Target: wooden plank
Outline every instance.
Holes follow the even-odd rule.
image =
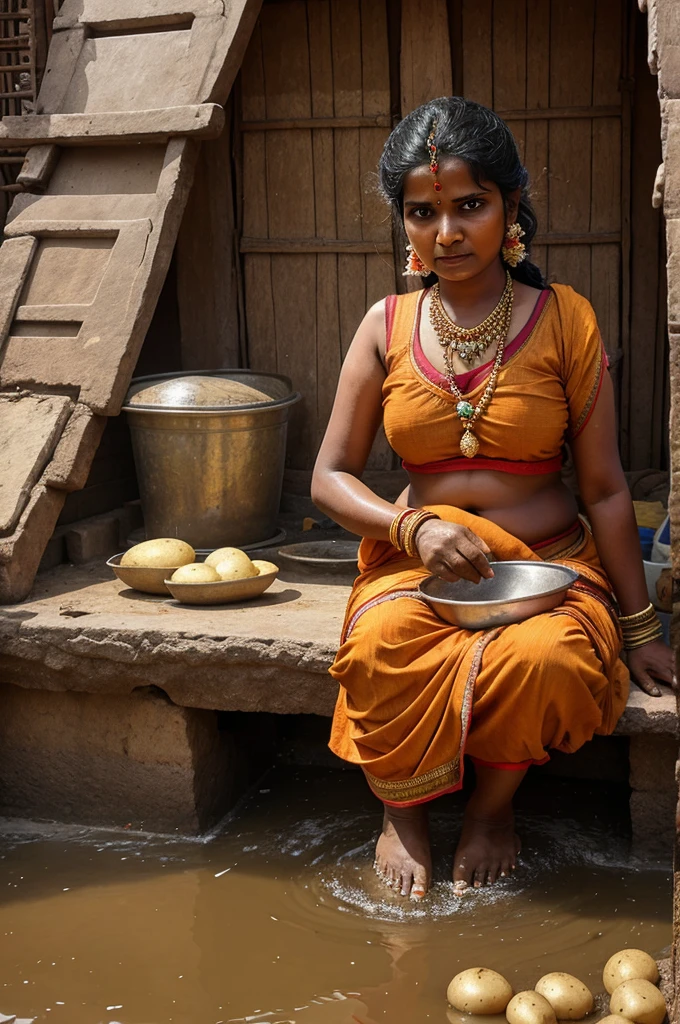
[[[571,285],[578,292],[590,299],[591,285],[591,248],[587,245],[568,246],[550,247],[548,257],[547,279],[551,282],[557,282]]]
[[[402,0],[401,11],[401,102],[402,116],[424,103],[443,95],[450,95],[452,91],[452,73],[448,13],[446,0]]]
[[[650,197],[657,167],[661,161],[660,116],[656,79],[646,72],[646,41],[642,34],[636,41],[635,90],[633,95],[631,189],[631,278],[630,333],[624,351],[621,412],[622,451],[627,469],[666,468],[667,427],[668,421],[664,379],[668,374],[666,328],[664,222],[662,211],[651,208]]]
[[[300,126],[308,127],[331,128],[340,126],[340,119],[334,117],[333,73],[332,68],[330,12],[330,0],[316,0],[307,4],[307,17],[311,87],[312,120],[298,122]],[[346,127],[357,127],[356,119],[352,117]],[[292,127],[299,126],[292,122],[279,122]],[[270,121],[270,128],[277,123]]]
[[[356,331],[366,312],[366,256],[360,255],[338,255],[338,299],[340,334],[341,355],[343,360]]]
[[[394,261],[384,256],[370,256],[366,257],[366,297],[365,304],[367,309],[386,295],[392,294],[396,291]],[[367,469],[389,469],[396,468],[395,456],[387,441],[382,427],[377,435],[372,447],[367,463]]]
[[[287,464],[293,468],[309,468],[316,454],[317,432],[317,360],[310,357],[310,343],[316,336],[316,304],[314,300],[317,285],[316,270],[317,257],[313,255],[273,255],[272,259],[272,290],[277,348],[277,371],[289,377],[303,397],[289,423]]]
[[[390,127],[390,88],[387,17],[385,0],[361,0],[360,12],[361,18],[362,87],[363,97],[363,117],[382,118],[382,123],[377,127]]]
[[[624,0],[595,0],[593,80],[593,103],[602,104],[615,104],[620,106],[622,97],[620,84],[623,76],[622,55],[623,33],[626,21],[626,6]]]
[[[247,333],[248,367],[265,372],[278,372],[276,332],[271,281],[271,255],[251,254],[246,256],[244,263],[244,284]]]
[[[527,48],[526,53],[527,65],[525,137],[524,161],[530,176],[530,191],[537,218],[539,232],[545,232],[548,226],[549,178],[548,121],[543,119],[534,119],[532,115],[549,108],[550,58],[550,5],[544,0],[527,0]],[[536,238],[534,242],[532,258],[546,276],[548,255],[546,247]]]
[[[610,356],[620,348],[620,245],[615,244],[591,247],[591,292],[590,299],[596,314],[606,350]]]
[[[267,255],[253,255],[245,257],[243,272],[243,302],[245,310],[247,366],[265,372],[277,372],[275,324],[271,290],[271,257]],[[269,232],[267,202],[265,137],[263,133],[251,133],[243,137],[242,175],[243,185],[243,232],[266,238]],[[252,35],[241,71],[240,88],[242,116],[264,120],[266,116],[266,106],[261,25],[259,20]]]
[[[594,0],[550,0],[551,23],[550,28],[550,106],[589,106],[592,102],[593,51],[594,29]]]
[[[231,148],[231,126],[232,104],[227,104],[228,128],[219,139],[205,143],[200,152],[193,186],[189,196],[176,246],[177,276],[177,292],[181,332],[182,369],[200,369],[216,367],[236,367],[240,365],[239,326],[234,211]]]
[[[493,99],[493,81],[491,45],[493,25],[493,0],[463,0],[462,20],[463,24],[463,75],[464,97],[492,107]]]
[[[331,0],[331,27],[335,116],[363,116],[362,75],[361,22],[360,4],[358,0]]]
[[[621,114],[621,107],[619,103],[615,105],[579,105],[559,107],[538,106],[534,108],[530,107],[513,110],[497,109],[497,113],[506,121],[521,120],[558,120],[580,118],[587,119],[616,116]],[[547,105],[548,93],[547,85],[543,95]],[[544,73],[547,82],[548,68],[545,64]]]
[[[336,125],[339,119],[333,118],[334,98],[332,64],[330,9],[329,0],[316,0],[307,5],[309,42],[312,110],[316,123],[322,119],[329,125]],[[337,228],[335,202],[335,165],[333,131],[329,129],[315,129],[312,134],[314,178],[314,193],[316,234],[331,239],[337,237]],[[317,263],[317,267],[323,266],[323,273],[327,275],[329,264]],[[332,264],[335,269],[336,263],[333,259]]]
[[[317,258],[316,317],[316,343],[317,389],[316,393],[317,411],[317,447],[321,443],[333,405],[341,364],[341,354],[339,313],[337,256],[333,254],[321,254]]]
[[[325,117],[319,116],[308,118],[284,119],[272,121],[247,121],[242,123],[240,127],[242,131],[272,131],[298,129],[318,129],[329,128],[333,129],[354,128],[391,127],[391,118],[387,115],[377,115],[375,116],[337,117],[329,116]],[[330,73],[331,69],[329,63],[325,69]],[[316,5],[315,0],[311,0],[314,9]]]
[[[390,108],[390,93],[388,35],[385,0],[361,0],[362,79],[363,85],[363,115],[388,115]],[[359,134],[360,162],[360,179],[362,214],[362,238],[391,243],[390,211],[379,194],[377,172],[378,164],[388,133],[384,128],[363,128]]]
[[[527,107],[527,11],[526,0],[512,0],[512,2],[496,4],[494,8],[493,27],[493,104],[495,110],[521,110]]]

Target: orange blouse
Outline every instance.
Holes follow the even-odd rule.
[[[427,361],[420,344],[420,321],[424,291],[389,297],[386,301],[387,376],[383,386],[384,427],[388,441],[402,459],[405,470],[414,473],[432,473],[474,469],[493,469],[521,474],[539,474],[560,471],[564,441],[579,435],[590,417],[601,385],[606,357],[592,305],[569,286],[556,284],[540,293],[532,316],[521,332],[506,347],[493,398],[473,429],[481,447],[472,460],[461,455],[459,445],[463,429],[455,410],[458,399],[452,394],[446,378]],[[483,392],[493,362],[456,377],[465,399],[475,405]]]

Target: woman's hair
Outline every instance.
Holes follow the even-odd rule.
[[[506,123],[491,110],[475,102],[455,96],[432,100],[409,113],[394,129],[386,142],[379,164],[380,188],[383,196],[391,205],[399,226],[403,228],[403,198],[405,177],[411,171],[429,162],[427,140],[436,119],[437,125],[434,141],[437,147],[437,158],[456,157],[467,163],[475,180],[480,184],[484,180],[495,182],[505,202],[511,192],[520,188],[521,193],[517,218],[525,234],[522,240],[529,250],[537,228],[536,216],[528,194],[528,172],[521,162],[515,141]],[[513,278],[535,287],[545,287],[545,282],[540,269],[527,258],[515,268],[508,267]]]

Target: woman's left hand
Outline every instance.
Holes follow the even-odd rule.
[[[673,651],[661,640],[657,640],[627,652],[627,661],[632,677],[637,684],[645,693],[655,696],[661,696],[661,692],[655,680],[660,680],[676,689],[676,683]]]

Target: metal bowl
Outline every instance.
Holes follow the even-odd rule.
[[[178,566],[172,567],[153,567],[121,566],[120,561],[125,553],[119,553],[109,559],[106,563],[113,571],[118,578],[130,588],[146,593],[167,596],[169,592],[164,581],[167,576],[172,574]]]
[[[177,583],[170,580],[165,580],[165,585],[174,598],[183,604],[198,605],[218,605],[252,599],[259,596],[269,588],[276,578],[279,572],[278,568],[274,572],[237,580],[200,583]]]
[[[419,591],[442,619],[454,625],[471,630],[483,629],[515,623],[558,606],[563,601],[567,591],[578,577],[578,573],[564,566],[552,563],[526,560],[493,562],[494,577],[475,584],[466,580],[448,582],[436,576],[430,576],[420,584]]]

